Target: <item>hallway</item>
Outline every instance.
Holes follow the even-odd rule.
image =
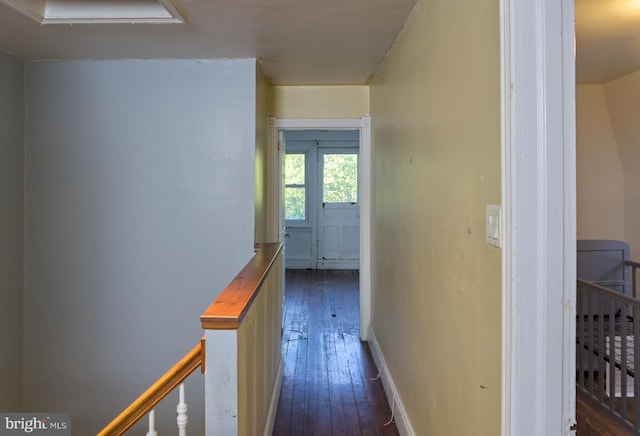
[[[286,270],[286,281],[282,351],[284,362],[284,377],[273,435],[399,435],[394,421],[387,425],[392,415],[380,380],[376,378],[377,370],[367,344],[359,341],[359,271],[347,270]]]

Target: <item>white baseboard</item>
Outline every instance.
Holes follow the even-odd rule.
[[[282,357],[281,358],[279,364],[275,382],[274,387],[271,398],[267,418],[265,425],[263,436],[268,436],[272,435],[275,423],[275,422],[282,385],[283,377],[283,367],[284,363]]]
[[[399,395],[392,377],[389,371],[373,330],[370,325],[368,332],[368,342],[376,365],[381,376],[382,383],[390,406],[394,412],[395,421],[399,432],[402,436],[415,436],[416,434],[412,427],[400,396]]]

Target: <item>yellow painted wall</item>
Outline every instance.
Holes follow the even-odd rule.
[[[369,114],[369,86],[272,86],[271,91],[271,112],[273,117],[291,119],[303,119],[326,118],[330,119],[341,118],[360,118]]]
[[[624,177],[624,219],[625,239],[630,245],[632,258],[636,260],[640,258],[640,129],[640,72],[637,72],[622,78],[604,84],[605,97],[621,161]]]
[[[500,75],[499,2],[495,0],[419,1],[414,13],[370,85],[372,128],[372,327],[413,428],[419,435],[499,435],[501,418],[501,251],[485,244],[485,208],[487,204],[499,204],[501,199]]]
[[[268,192],[269,181],[267,178],[269,174],[269,168],[268,164],[269,158],[267,148],[268,143],[267,138],[267,120],[269,109],[269,95],[270,81],[265,75],[260,64],[257,61],[256,66],[256,153],[255,158],[256,162],[255,173],[255,201],[256,205],[255,214],[255,242],[274,242],[267,240],[267,215],[274,206],[268,204]]]
[[[237,331],[238,372],[237,376],[238,386],[238,436],[262,435],[268,422],[269,409],[274,391],[279,390],[276,385],[279,367],[282,363],[281,340],[283,289],[283,266],[282,251],[279,252],[250,308]]]
[[[603,239],[624,240],[624,183],[622,166],[605,98],[603,85],[576,85],[576,149],[577,171],[577,239]]]

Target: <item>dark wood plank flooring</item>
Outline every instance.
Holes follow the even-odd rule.
[[[286,270],[284,325],[282,350],[284,361],[284,378],[273,435],[277,436],[288,435],[399,435],[395,422],[390,420],[392,412],[389,406],[368,345],[359,340],[359,271],[305,270]]]
[[[583,393],[578,389],[576,400],[576,415],[577,427],[576,436],[606,436],[617,435],[615,436],[631,435],[632,433],[619,424],[613,418],[608,415],[608,413],[592,403],[587,394]]]
[[[576,401],[576,408],[577,436],[591,436],[630,435],[633,433],[628,430],[613,417],[611,416],[610,412],[600,405],[585,392],[581,388],[577,388]],[[597,370],[593,375],[593,379],[590,383],[588,374],[586,372],[582,381],[586,386],[592,386],[593,391],[596,396],[600,393],[600,382]],[[628,420],[633,422],[635,401],[633,397],[626,398],[626,411]],[[623,414],[622,399],[619,397],[615,397],[613,406],[618,414]],[[605,400],[609,406],[610,398],[604,393]],[[580,377],[581,373],[576,375]]]

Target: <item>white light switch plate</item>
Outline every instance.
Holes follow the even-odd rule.
[[[486,242],[490,245],[496,247],[501,248],[501,207],[498,205],[486,205]]]

